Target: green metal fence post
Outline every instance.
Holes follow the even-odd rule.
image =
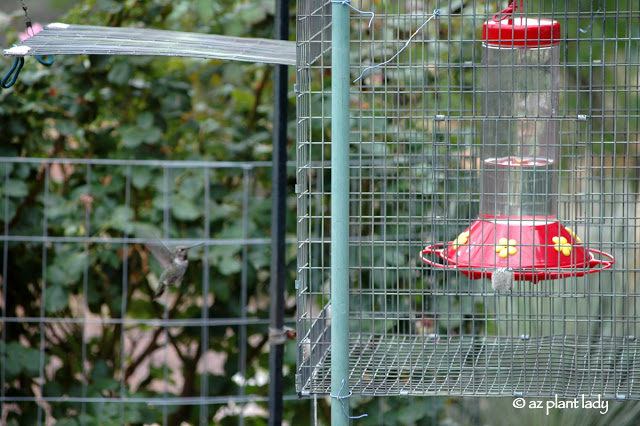
[[[331,160],[331,322],[331,393],[337,397],[342,389],[341,397],[348,393],[349,294],[349,211],[348,207],[349,195],[349,91],[350,87],[349,64],[349,43],[350,39],[349,16],[349,8],[342,4],[333,3],[332,8],[332,73]],[[349,419],[345,416],[341,401],[332,397],[331,412],[331,421],[333,426],[348,425]]]

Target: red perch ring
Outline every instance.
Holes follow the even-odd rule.
[[[569,229],[563,226],[557,221],[550,222],[537,220],[527,220],[506,218],[503,220],[477,220],[454,240],[450,242],[433,244],[425,248],[420,255],[421,260],[434,267],[446,269],[456,269],[472,279],[490,278],[494,270],[500,268],[507,268],[513,271],[515,279],[535,282],[573,276],[582,276],[611,268],[615,261],[612,254],[584,247],[580,238]],[[424,255],[437,254],[444,262],[433,261]],[[602,258],[597,260],[594,254]]]

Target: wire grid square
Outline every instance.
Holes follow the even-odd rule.
[[[562,25],[557,123],[559,143],[557,187],[547,189],[557,200],[558,218],[591,248],[612,253],[616,260],[612,270],[590,275],[537,282],[517,281],[511,292],[495,292],[488,279],[471,280],[458,271],[426,267],[418,256],[427,243],[453,241],[478,216],[482,187],[483,129],[481,81],[481,25],[498,11],[493,3],[478,1],[466,2],[422,2],[408,1],[367,3],[377,15],[370,29],[367,25],[370,16],[351,12],[351,75],[354,80],[364,68],[390,58],[437,7],[443,13],[417,33],[412,43],[392,63],[367,72],[361,81],[351,85],[350,102],[350,296],[349,389],[358,395],[578,396],[640,400],[638,344],[638,278],[640,229],[638,225],[638,164],[640,64],[640,11],[637,4],[618,4],[615,10],[590,10],[581,5],[543,1],[525,2],[526,17],[555,19]],[[304,395],[330,393],[331,323],[329,253],[331,239],[345,236],[330,236],[330,53],[309,64],[298,62],[298,142],[297,146],[298,248],[298,360],[297,391]],[[303,9],[298,18],[298,52],[307,45],[308,23]]]

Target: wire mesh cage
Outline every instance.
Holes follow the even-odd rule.
[[[330,245],[338,239],[349,239],[349,390],[357,395],[596,396],[621,399],[639,399],[638,288],[638,207],[637,148],[640,120],[640,10],[634,2],[601,2],[599,8],[587,2],[524,1],[506,16],[497,14],[505,5],[484,1],[422,2],[363,2],[359,9],[375,11],[375,18],[350,11],[350,72],[353,81],[367,67],[387,61],[412,39],[393,61],[370,70],[350,86],[349,133],[349,235],[330,235],[331,140],[330,123],[331,73],[328,34],[320,31],[331,23],[326,1],[300,1],[298,21],[298,140],[297,144],[298,250],[298,392],[304,395],[331,393],[331,340]],[[506,45],[510,59],[491,60],[484,24],[507,25],[518,18],[525,25],[537,25],[535,36],[527,33],[521,46]],[[559,26],[548,34],[549,46],[528,46],[529,38],[542,40],[541,22],[554,22]],[[467,265],[474,249],[479,249],[478,265]],[[538,158],[553,150],[552,167]],[[549,76],[555,86],[545,87],[538,72]],[[439,15],[422,28],[437,7]],[[518,111],[517,98],[529,106]],[[502,143],[507,155],[496,154]],[[318,54],[303,56],[314,48]]]

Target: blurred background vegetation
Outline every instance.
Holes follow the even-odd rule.
[[[243,244],[248,240],[270,240],[271,176],[272,126],[272,67],[268,65],[172,58],[99,56],[58,56],[50,69],[29,58],[14,88],[0,92],[1,157],[42,157],[42,162],[0,165],[2,187],[6,189],[0,224],[8,235],[74,238],[93,237],[108,239],[157,234],[166,238],[231,241],[236,244],[215,245],[191,252],[191,264],[178,299],[171,303],[170,319],[198,319],[203,316],[202,285],[204,267],[210,284],[206,317],[229,322],[229,326],[211,326],[204,337],[200,327],[172,327],[169,346],[178,358],[171,364],[169,396],[199,396],[204,377],[210,396],[249,394],[264,399],[242,415],[256,424],[265,423],[268,356],[267,334],[270,246]],[[35,325],[27,321],[2,324],[6,334],[4,395],[11,397],[55,396],[105,396],[142,397],[163,396],[165,372],[158,360],[166,341],[161,327],[99,323],[86,329],[80,323]],[[95,318],[155,319],[163,317],[163,308],[149,298],[148,280],[161,271],[141,244],[96,243],[15,241],[8,244],[6,305],[2,317]],[[32,21],[45,24],[53,20],[69,23],[157,28],[239,36],[272,37],[274,1],[130,1],[92,0],[79,2],[27,2]],[[163,408],[128,403],[123,415],[116,404],[61,402],[46,408],[47,421],[54,419],[63,424],[163,423]],[[0,23],[8,48],[25,28],[20,1],[4,2]],[[236,167],[120,165],[79,163],[84,159],[228,162]],[[41,414],[33,402],[6,405],[0,423],[35,425]],[[169,424],[197,423],[201,410],[197,406],[167,407]],[[211,407],[205,417],[220,424],[238,424],[241,410],[221,409],[226,403]],[[291,421],[308,413],[308,401],[292,402],[285,405],[285,417]],[[287,238],[295,238],[295,200],[290,198]],[[295,369],[295,342],[287,342],[287,372]],[[285,395],[295,395],[293,374],[286,375]],[[293,297],[294,267],[287,278],[289,300]],[[242,328],[235,319],[248,315],[257,320]],[[214,373],[200,375],[205,357]],[[295,244],[287,250],[288,263],[295,262]],[[46,370],[46,383],[39,382],[41,362]],[[291,96],[290,120],[294,127],[295,108]],[[45,162],[52,158],[70,160],[65,164]],[[288,303],[287,319],[293,317],[295,307]],[[2,69],[8,70],[11,60],[2,58]],[[293,169],[287,190],[293,193]],[[290,158],[294,159],[292,126]],[[54,11],[72,6],[58,17]],[[237,377],[242,365],[247,375]],[[296,75],[290,72],[290,90]]]

